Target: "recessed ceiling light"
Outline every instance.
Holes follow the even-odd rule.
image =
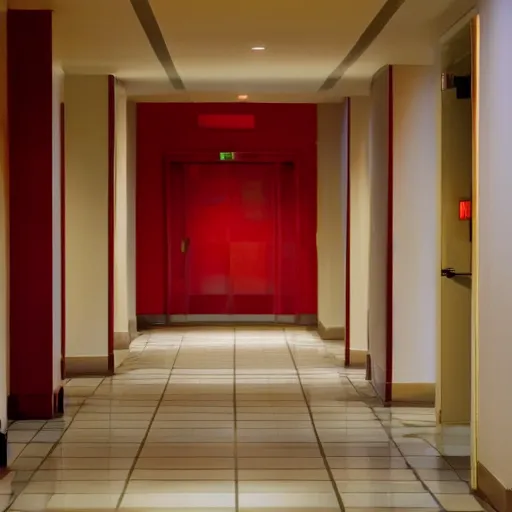
[[[248,99],[248,95],[244,94],[240,95],[238,95],[238,100],[239,100],[243,101]]]
[[[264,46],[254,46],[253,48],[252,46],[252,51],[262,51],[266,50],[266,47]]]

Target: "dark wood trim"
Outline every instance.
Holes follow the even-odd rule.
[[[477,494],[482,498],[491,504],[494,509],[498,512],[512,512],[512,489],[506,489],[500,481],[482,464],[478,461],[477,466],[477,479],[478,485]]]
[[[393,66],[389,66],[388,75],[388,179],[387,229],[387,239],[386,258],[387,262],[386,289],[386,350],[385,401],[389,403],[392,399],[393,363],[393,213],[394,215],[393,200],[394,196],[393,191],[394,141],[394,123],[393,80]]]
[[[114,75],[109,75],[108,80],[108,355],[109,371],[114,372],[114,310],[115,306],[114,289],[114,273],[115,221],[115,137],[116,128],[115,124],[116,108],[116,96],[115,91],[116,83]]]
[[[347,132],[346,136],[347,152],[346,156],[347,180],[347,185],[346,206],[347,210],[346,217],[346,234],[345,275],[345,366],[349,367],[351,363],[350,344],[350,317],[351,311],[350,296],[351,280],[350,276],[351,266],[351,258],[350,254],[351,246],[351,151],[350,147],[351,143],[351,99],[347,97]]]

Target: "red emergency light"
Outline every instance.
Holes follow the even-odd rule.
[[[472,213],[471,200],[463,200],[459,201],[459,219],[462,220],[470,220],[472,216]]]

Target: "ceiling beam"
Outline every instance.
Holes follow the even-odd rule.
[[[334,88],[338,82],[342,79],[347,70],[357,61],[370,46],[400,8],[404,4],[406,0],[387,0],[383,6],[369,24],[352,48],[338,66],[337,66],[320,87],[319,91],[325,91]]]
[[[169,51],[162,33],[150,4],[148,0],[130,0],[132,6],[156,56],[161,64],[172,86],[177,90],[185,90],[184,84],[175,66]]]

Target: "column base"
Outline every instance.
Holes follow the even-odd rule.
[[[125,350],[129,348],[131,341],[130,333],[128,332],[115,332],[114,335],[114,349],[117,350]]]
[[[330,327],[326,327],[320,320],[318,323],[318,333],[322,340],[331,341],[341,341],[345,340],[345,327],[339,326]]]
[[[367,354],[367,350],[355,349],[350,348],[350,367],[359,368],[364,368],[366,367],[368,352]]]
[[[8,415],[9,419],[14,421],[23,420],[47,420],[52,419],[64,413],[64,394],[62,386],[58,390],[53,393],[29,394],[16,395],[14,394],[9,395],[7,403]]]
[[[110,354],[105,356],[94,356],[90,357],[84,356],[73,357],[67,356],[65,360],[65,377],[67,378],[91,376],[109,376],[113,374],[115,369],[114,354]]]

